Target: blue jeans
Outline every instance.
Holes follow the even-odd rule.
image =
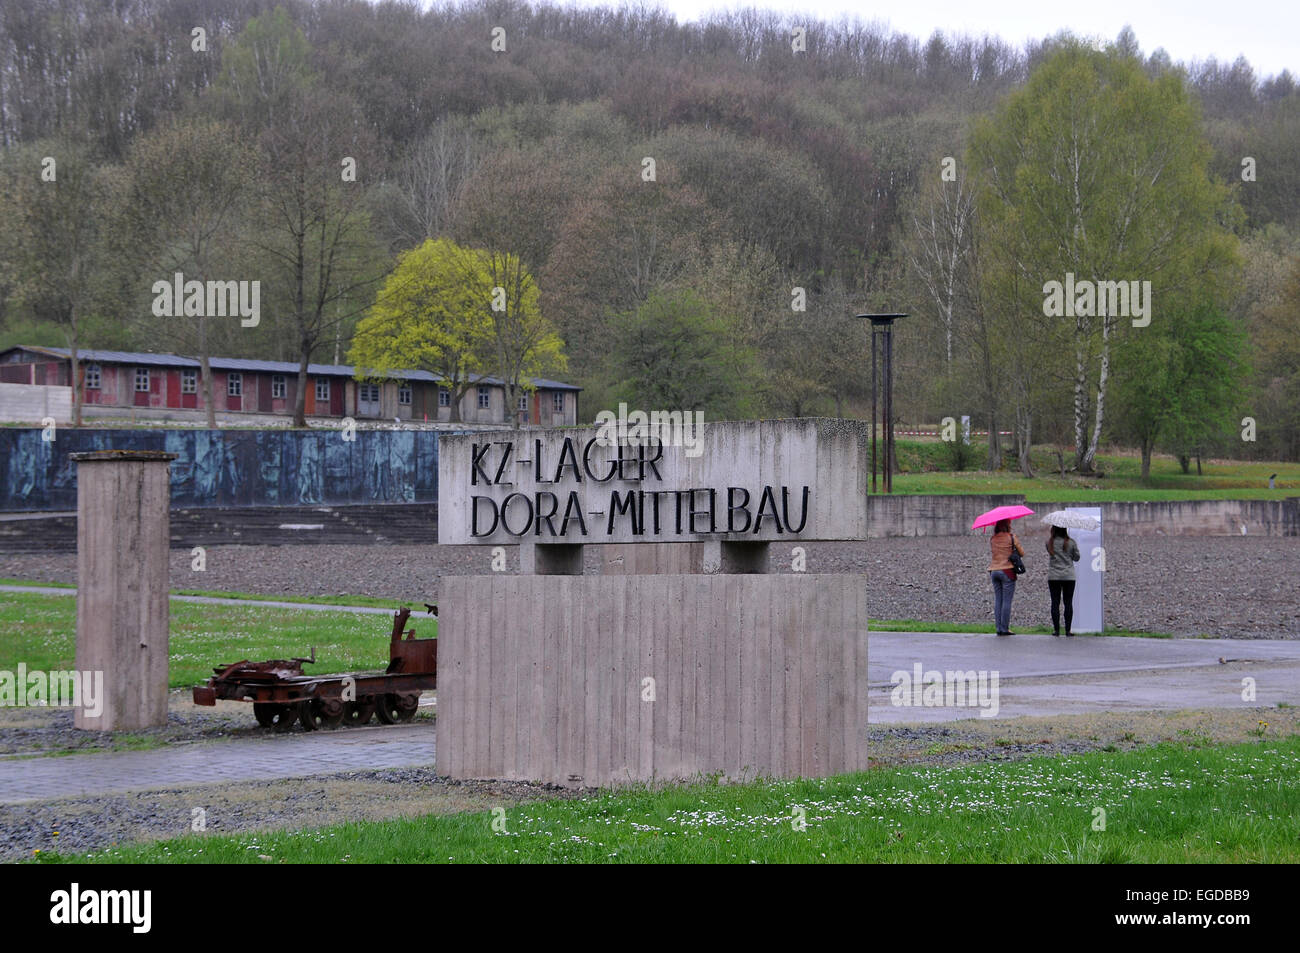
[[[1001,571],[991,571],[990,575],[993,587],[994,597],[994,609],[996,628],[998,632],[1009,632],[1011,607],[1016,585],[1014,572],[1008,573]]]

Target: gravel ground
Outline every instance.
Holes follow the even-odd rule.
[[[1115,537],[1107,545],[1106,624],[1114,628],[1231,638],[1300,639],[1300,538],[1234,537]],[[189,551],[172,551],[171,574],[173,587],[299,595],[363,594],[413,602],[437,599],[437,576],[488,572],[492,555],[489,547],[421,545],[385,546],[320,545],[275,547],[217,546],[208,548],[205,573],[192,572]],[[961,537],[902,538],[806,545],[808,572],[862,572],[870,578],[868,608],[872,618],[985,623],[991,619],[992,599],[987,573],[988,538],[973,535]],[[1018,587],[1012,622],[1019,625],[1050,624],[1044,566],[1047,557],[1036,534],[1026,541],[1030,571]],[[0,556],[0,576],[37,581],[76,582],[76,554]],[[790,571],[787,550],[773,546],[773,571]],[[589,571],[599,571],[600,546],[587,551]],[[513,548],[507,548],[511,571],[516,566]]]
[[[31,858],[35,850],[79,853],[132,842],[174,837],[189,833],[194,807],[203,807],[209,834],[289,828],[316,828],[350,821],[486,810],[542,798],[579,797],[591,792],[547,785],[500,781],[461,782],[440,778],[431,767],[345,773],[311,778],[210,785],[31,804],[0,805],[0,862]],[[1031,756],[1068,755],[1098,750],[1125,751],[1164,741],[1196,746],[1284,737],[1300,732],[1300,709],[1239,710],[1166,713],[1113,713],[1017,719],[992,723],[977,719],[955,724],[916,726],[878,726],[870,729],[873,768],[918,765],[958,765],[986,761],[1009,761]],[[340,843],[340,859],[345,859],[347,845]]]

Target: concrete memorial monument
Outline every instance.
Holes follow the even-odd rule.
[[[439,466],[439,541],[444,544],[519,545],[521,574],[491,573],[492,549],[484,550],[482,574],[440,579],[438,762],[440,772],[453,777],[528,779],[577,784],[603,784],[721,772],[729,776],[822,776],[866,768],[867,630],[865,576],[805,572],[807,541],[866,538],[867,426],[837,419],[707,423],[684,434],[636,428],[612,438],[606,427],[443,437]],[[647,573],[623,558],[618,574],[584,575],[584,546],[614,547],[631,558],[642,549],[689,556],[646,560]],[[794,571],[768,572],[774,560]]]

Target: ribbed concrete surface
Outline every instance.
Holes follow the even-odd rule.
[[[452,777],[522,779],[595,784],[722,772],[727,775],[824,776],[866,767],[866,631],[865,578],[858,575],[721,575],[467,576],[442,578],[439,673],[439,772]]]

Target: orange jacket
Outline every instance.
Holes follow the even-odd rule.
[[[991,560],[988,571],[1013,571],[1010,556],[1013,544],[1017,553],[1023,557],[1025,552],[1012,533],[1003,532],[994,534],[991,539]]]

